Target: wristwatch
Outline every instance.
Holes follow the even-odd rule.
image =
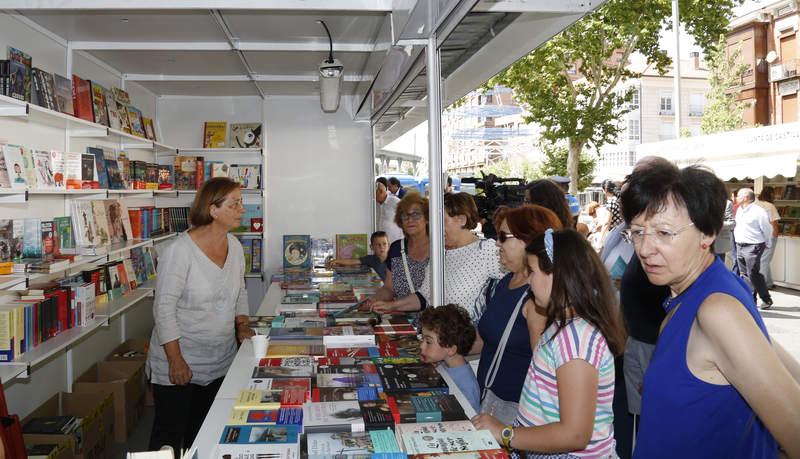
[[[503,447],[507,449],[511,449],[511,442],[513,438],[514,434],[514,426],[509,424],[504,427],[501,432],[501,438]]]

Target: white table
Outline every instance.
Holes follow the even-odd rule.
[[[278,282],[272,282],[270,285],[265,296],[255,314],[259,316],[270,316],[275,315],[276,308],[283,298],[283,292]]]

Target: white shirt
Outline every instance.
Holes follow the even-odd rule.
[[[163,344],[178,339],[182,355],[192,371],[192,384],[205,385],[226,374],[237,351],[235,331],[235,315],[249,315],[248,299],[244,281],[244,258],[242,246],[234,235],[228,234],[228,254],[222,269],[207,257],[186,232],[179,235],[160,255],[153,308],[155,322],[148,353],[147,370],[153,384],[170,385],[169,368]]]
[[[403,238],[403,234],[401,228],[396,225],[395,221],[395,217],[397,206],[400,200],[397,196],[387,192],[386,197],[383,203],[379,203],[377,207],[378,216],[377,225],[377,230],[386,232],[389,239],[390,244]]]
[[[736,243],[751,244],[766,243],[767,247],[771,247],[773,229],[767,211],[762,207],[750,202],[747,206],[740,205],[736,213],[735,219],[734,236]]]
[[[506,274],[500,260],[498,247],[492,239],[479,239],[465,246],[445,251],[445,278],[444,287],[445,293],[444,304],[452,303],[461,306],[468,311],[475,324],[479,320],[476,301],[484,285],[489,278],[500,279]],[[428,300],[430,292],[429,273],[426,269],[426,280],[420,288],[420,293]],[[429,304],[429,306],[441,306],[439,305]]]
[[[772,222],[776,221],[780,219],[780,215],[775,205],[767,201],[756,200],[755,203],[763,208],[767,211],[769,217],[769,221]]]

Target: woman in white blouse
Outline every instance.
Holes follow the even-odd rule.
[[[207,181],[198,192],[189,212],[190,230],[181,234],[160,254],[154,304],[154,325],[147,362],[147,371],[153,386],[155,414],[149,449],[154,450],[169,444],[176,452],[191,446],[237,351],[237,341],[253,335],[248,325],[248,301],[244,281],[244,256],[241,244],[229,231],[238,226],[244,210],[239,184],[227,178],[214,178]]]

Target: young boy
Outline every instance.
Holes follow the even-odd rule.
[[[367,255],[358,259],[335,259],[331,261],[331,266],[350,266],[365,265],[374,269],[381,279],[385,281],[386,273],[386,261],[388,257],[389,247],[389,240],[387,234],[383,231],[376,231],[371,235],[370,244],[373,254]]]
[[[422,329],[422,339],[420,356],[423,361],[429,363],[435,363],[442,362],[442,368],[448,373],[474,409],[476,413],[480,411],[480,392],[477,379],[470,365],[465,359],[476,338],[476,333],[468,313],[464,308],[454,304],[449,304],[435,308],[425,308],[419,318],[419,324]]]

